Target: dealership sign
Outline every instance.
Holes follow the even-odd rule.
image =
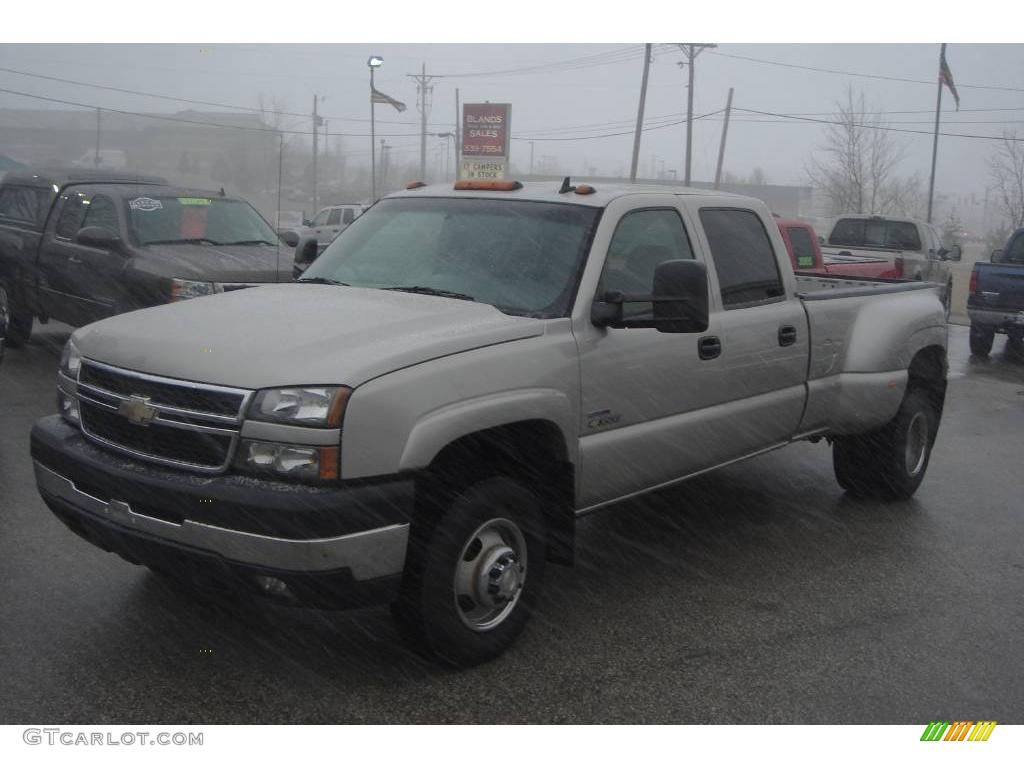
[[[460,179],[504,179],[509,154],[510,104],[479,103],[463,105]]]

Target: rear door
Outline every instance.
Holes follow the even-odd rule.
[[[807,319],[801,302],[789,292],[780,267],[781,242],[776,246],[761,215],[744,207],[706,206],[699,209],[703,241],[713,260],[722,310],[714,331],[720,342],[721,380],[717,397],[728,406],[718,434],[729,443],[733,458],[787,441],[796,433],[805,402],[809,343]]]

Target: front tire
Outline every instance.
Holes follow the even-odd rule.
[[[411,543],[400,599],[391,608],[400,630],[414,649],[453,667],[469,667],[495,658],[512,644],[524,628],[541,591],[546,555],[546,530],[540,502],[526,487],[508,477],[493,477],[471,484],[449,504],[423,541]]]
[[[980,357],[987,357],[989,354],[993,345],[995,332],[993,327],[981,325],[973,322],[970,327],[969,342],[972,355]]]
[[[926,392],[915,388],[908,391],[896,415],[888,424],[869,434],[836,438],[833,448],[833,461],[836,478],[840,485],[852,495],[904,501],[913,495],[922,481],[926,471],[938,426],[938,416]]]
[[[19,348],[24,346],[30,337],[34,318],[31,313],[15,312],[12,287],[8,283],[0,281],[0,313],[5,316],[0,318],[0,322],[6,326],[6,346],[13,348]]]

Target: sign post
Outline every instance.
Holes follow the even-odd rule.
[[[505,179],[508,166],[511,104],[478,103],[467,104],[462,109],[461,148],[458,175],[458,179],[477,179],[500,180]]]

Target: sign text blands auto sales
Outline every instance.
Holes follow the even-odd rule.
[[[463,110],[462,153],[463,157],[485,157],[489,158],[508,157],[510,104],[501,104],[483,103],[481,104],[464,104]]]

